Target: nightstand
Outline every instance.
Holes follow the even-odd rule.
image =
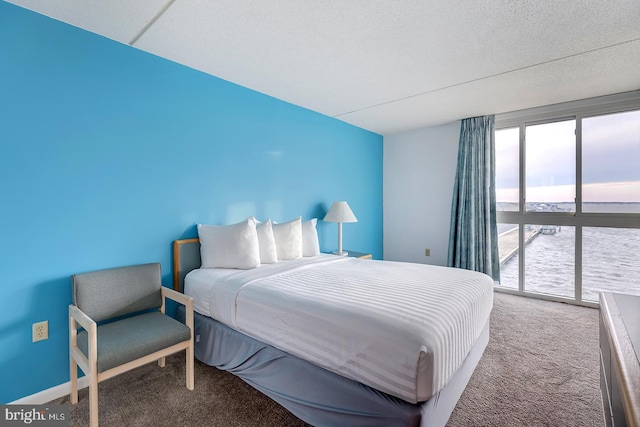
[[[353,251],[347,251],[348,253],[348,257],[353,257],[363,259],[372,259],[372,254]]]

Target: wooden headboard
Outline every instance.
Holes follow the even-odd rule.
[[[195,269],[200,268],[201,264],[200,249],[200,242],[198,238],[187,239],[175,240],[173,244],[173,286],[175,291],[184,292],[184,279],[187,273]]]

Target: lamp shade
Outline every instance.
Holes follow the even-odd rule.
[[[328,222],[356,222],[358,221],[356,217],[350,208],[346,201],[340,201],[332,203],[333,204],[325,216],[323,221]]]

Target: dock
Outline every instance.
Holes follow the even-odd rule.
[[[500,266],[511,258],[518,253],[519,241],[519,234],[517,226],[516,228],[500,234],[498,237],[499,247],[499,252]],[[539,234],[539,230],[525,230],[525,246]]]

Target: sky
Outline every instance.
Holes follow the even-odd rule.
[[[587,118],[582,119],[583,202],[640,202],[640,110]],[[526,198],[528,202],[573,202],[575,198],[576,166],[576,143],[574,132],[576,121],[572,120],[527,126],[526,131]],[[519,148],[518,127],[496,131],[496,186],[497,202],[518,202],[518,152]]]

